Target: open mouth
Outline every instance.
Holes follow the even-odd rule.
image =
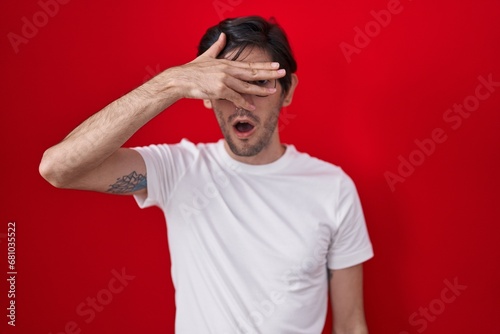
[[[249,132],[255,127],[251,124],[246,122],[237,122],[234,126],[238,132],[245,133]]]
[[[235,130],[237,136],[241,138],[247,137],[251,135],[254,131],[255,127],[256,126],[247,120],[245,120],[239,119],[241,120],[236,120],[233,125],[233,127]]]

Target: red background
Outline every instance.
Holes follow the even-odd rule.
[[[44,150],[57,142],[90,115],[137,86],[158,71],[193,60],[200,36],[221,18],[253,14],[275,16],[288,33],[298,62],[300,83],[292,105],[286,109],[280,123],[283,142],[296,144],[297,149],[344,167],[358,185],[376,255],[365,267],[365,299],[367,320],[371,333],[499,333],[499,248],[500,86],[455,130],[442,118],[447,110],[475,93],[479,75],[500,82],[500,2],[491,0],[442,1],[402,0],[400,10],[381,31],[372,30],[370,41],[347,61],[339,46],[343,42],[354,45],[355,27],[362,29],[374,19],[370,11],[386,9],[389,1],[264,1],[260,0],[182,1],[70,1],[59,6],[59,11],[45,22],[39,14],[39,32],[15,50],[7,34],[22,34],[24,16],[30,23],[42,7],[36,0],[3,1],[0,7],[1,89],[2,190],[0,237],[2,272],[6,272],[6,237],[8,221],[17,222],[17,327],[6,326],[7,286],[3,278],[0,287],[2,333],[61,333],[70,321],[74,321],[82,333],[173,333],[174,306],[164,218],[159,209],[138,210],[132,198],[54,189],[38,175],[38,164]],[[181,101],[145,126],[126,144],[130,146],[179,141],[183,136],[195,142],[217,140],[221,135],[213,115],[198,101]],[[87,324],[75,307],[107,288],[113,268],[136,277]],[[444,130],[447,140],[437,145],[434,152],[391,190],[384,172],[398,173],[399,157],[418,159],[416,140],[428,140],[436,127]],[[452,302],[444,303],[440,293],[456,280],[463,288]],[[428,318],[419,313],[430,307]],[[332,327],[327,323],[325,333]]]

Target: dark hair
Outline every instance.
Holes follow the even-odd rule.
[[[297,65],[292,53],[287,37],[284,31],[276,22],[274,18],[267,20],[258,16],[249,16],[245,17],[225,19],[218,24],[208,29],[200,41],[198,48],[198,56],[205,52],[210,46],[216,42],[222,31],[226,34],[226,44],[223,50],[219,54],[218,58],[222,58],[233,50],[238,50],[231,60],[236,60],[247,47],[257,47],[267,52],[271,56],[272,61],[279,62],[280,68],[284,68],[287,71],[285,77],[278,79],[283,89],[283,94],[287,93],[291,85],[291,74],[297,71]]]

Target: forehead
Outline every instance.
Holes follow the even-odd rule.
[[[272,61],[272,59],[268,52],[260,48],[252,46],[247,46],[241,53],[235,61],[250,62],[268,62]],[[229,60],[233,60],[234,56],[237,54],[239,49],[234,49],[227,53],[224,58]]]

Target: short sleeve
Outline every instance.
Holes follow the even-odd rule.
[[[361,204],[355,185],[350,177],[343,173],[340,183],[335,213],[336,219],[336,227],[333,233],[330,247],[328,253],[328,257],[327,261],[329,269],[342,269],[359,264],[373,257],[373,248],[369,237]]]
[[[197,146],[187,140],[183,139],[180,143],[172,145],[163,144],[159,145],[154,145],[132,148],[140,153],[145,162],[146,167],[147,187],[147,195],[133,195],[140,208],[145,208],[153,206],[164,208],[168,202],[169,198],[179,181],[190,167],[198,154]]]

